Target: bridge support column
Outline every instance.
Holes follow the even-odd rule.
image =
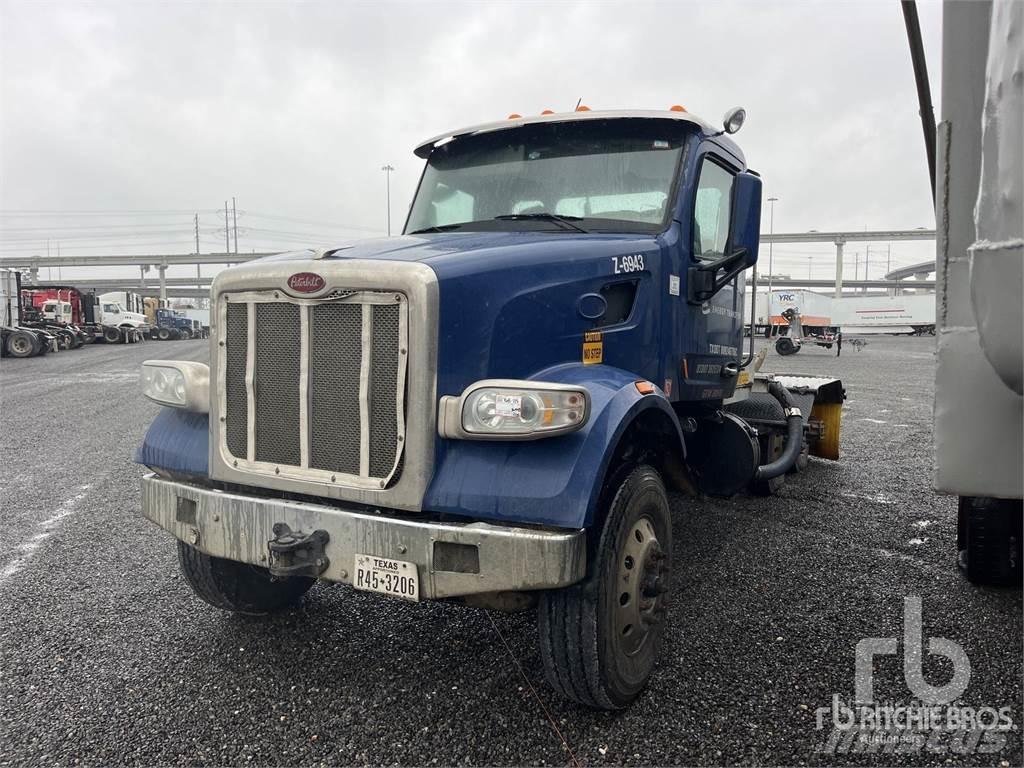
[[[843,274],[843,252],[845,241],[841,239],[835,240],[836,252],[836,263],[835,288],[834,297],[838,299],[842,297]]]
[[[164,305],[167,300],[166,275],[167,264],[161,264],[158,268],[159,272],[160,296],[161,305]]]

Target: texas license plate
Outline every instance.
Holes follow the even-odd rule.
[[[391,595],[413,601],[419,601],[418,571],[415,564],[371,555],[355,554],[355,560],[353,584],[357,589]]]

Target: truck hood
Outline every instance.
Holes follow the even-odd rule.
[[[676,224],[663,234],[598,234],[567,232],[493,232],[437,233],[366,240],[317,251],[303,251],[266,257],[262,261],[380,261],[384,271],[389,261],[416,261],[430,267],[437,277],[439,293],[438,366],[437,382],[439,394],[457,394],[474,381],[490,378],[528,378],[551,366],[581,360],[584,334],[596,325],[580,312],[580,302],[615,282],[632,284],[624,318],[605,334],[624,339],[619,343],[606,345],[605,363],[625,365],[642,374],[658,362],[655,329],[661,327],[654,312],[657,287],[664,282],[657,255],[679,236]],[[641,271],[620,272],[618,257],[637,256]]]
[[[278,261],[320,259],[363,259],[387,261],[416,261],[428,264],[440,278],[462,274],[536,264],[545,264],[578,258],[590,260],[596,257],[621,255],[651,248],[656,242],[656,236],[644,234],[582,234],[569,231],[560,232],[490,232],[436,233],[371,239],[336,245],[322,250],[302,250],[265,257],[258,261]]]

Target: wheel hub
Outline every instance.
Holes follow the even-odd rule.
[[[668,590],[669,569],[667,557],[659,542],[651,520],[643,516],[629,529],[619,562],[616,585],[616,613],[615,630],[624,652],[631,657],[642,649],[653,627],[661,621],[664,616],[666,608],[664,595]]]

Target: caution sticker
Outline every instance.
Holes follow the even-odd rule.
[[[603,338],[601,332],[586,332],[582,349],[582,361],[584,365],[599,364],[603,362]]]

